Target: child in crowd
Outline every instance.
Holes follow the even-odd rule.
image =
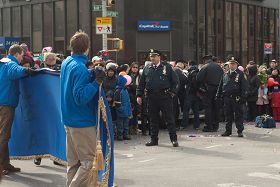
[[[129,140],[131,139],[129,133],[129,119],[132,115],[132,112],[130,100],[128,92],[126,88],[127,79],[125,77],[121,76],[118,77],[117,87],[114,95],[114,99],[116,108],[117,119],[116,123],[117,129],[117,140],[120,141],[125,140]]]
[[[261,85],[258,90],[258,99],[256,103],[257,105],[258,116],[266,114],[269,114],[269,101],[268,96],[267,79],[268,81],[267,69],[266,65],[261,65],[258,69],[258,75],[260,79]]]

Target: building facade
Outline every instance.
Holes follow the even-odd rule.
[[[112,52],[110,57],[120,62],[145,61],[148,49],[155,48],[164,52],[167,59],[173,60],[180,59],[199,61],[204,54],[212,54],[224,59],[227,55],[232,54],[236,56],[242,64],[246,64],[249,60],[253,60],[260,64],[274,58],[279,59],[279,0],[152,0],[116,0],[116,4],[107,10],[118,11],[118,16],[113,18],[113,33],[107,37],[112,38],[118,37],[124,40],[124,50],[117,52]],[[0,36],[9,37],[20,37],[22,42],[27,43],[33,52],[40,52],[44,46],[53,46],[56,52],[69,54],[69,38],[78,30],[82,30],[88,33],[91,39],[91,57],[102,48],[102,36],[95,34],[95,17],[101,17],[101,12],[93,9],[94,5],[101,5],[101,0],[6,0],[0,0]],[[272,54],[264,55],[264,43],[272,43]]]

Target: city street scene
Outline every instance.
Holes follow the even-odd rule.
[[[73,0],[0,0],[0,187],[159,187],[280,187],[280,13],[280,0]]]

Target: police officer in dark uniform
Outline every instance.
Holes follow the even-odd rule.
[[[178,147],[177,134],[176,135],[175,121],[173,111],[173,98],[177,92],[178,86],[178,78],[171,66],[171,65],[161,60],[161,56],[159,51],[151,49],[149,52],[150,59],[152,63],[148,65],[143,69],[143,73],[140,80],[139,85],[136,92],[138,105],[143,103],[141,97],[146,89],[147,93],[150,119],[151,125],[151,140],[145,144],[148,146],[154,146],[158,145],[159,122],[161,110],[163,117],[167,123],[167,126],[173,147]]]
[[[223,70],[218,63],[213,60],[214,59],[212,55],[207,55],[203,57],[204,65],[197,75],[197,82],[199,85],[199,90],[204,87],[205,93],[202,93],[202,100],[204,105],[205,113],[205,123],[206,125],[203,130],[205,132],[215,132],[218,130],[219,126],[219,108],[218,104],[215,99],[215,98],[220,81],[223,75]]]
[[[248,86],[247,80],[245,78],[244,73],[240,71],[237,67],[238,67],[238,63],[234,57],[230,57],[232,58],[225,64],[229,64],[229,70],[223,76],[219,85],[219,87],[217,93],[217,98],[223,98],[224,100],[226,120],[226,131],[221,135],[224,136],[230,136],[232,133],[232,123],[235,118],[235,124],[237,129],[238,137],[243,137],[243,133],[242,133],[244,129],[243,120],[243,107],[242,107],[245,102],[247,94]]]

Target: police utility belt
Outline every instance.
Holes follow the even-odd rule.
[[[147,95],[169,95],[171,93],[171,89],[169,87],[168,89],[156,90],[155,91],[151,90],[147,90]]]
[[[224,97],[226,97],[230,98],[235,99],[236,102],[239,102],[241,98],[241,96],[237,95],[226,95],[225,93]]]

